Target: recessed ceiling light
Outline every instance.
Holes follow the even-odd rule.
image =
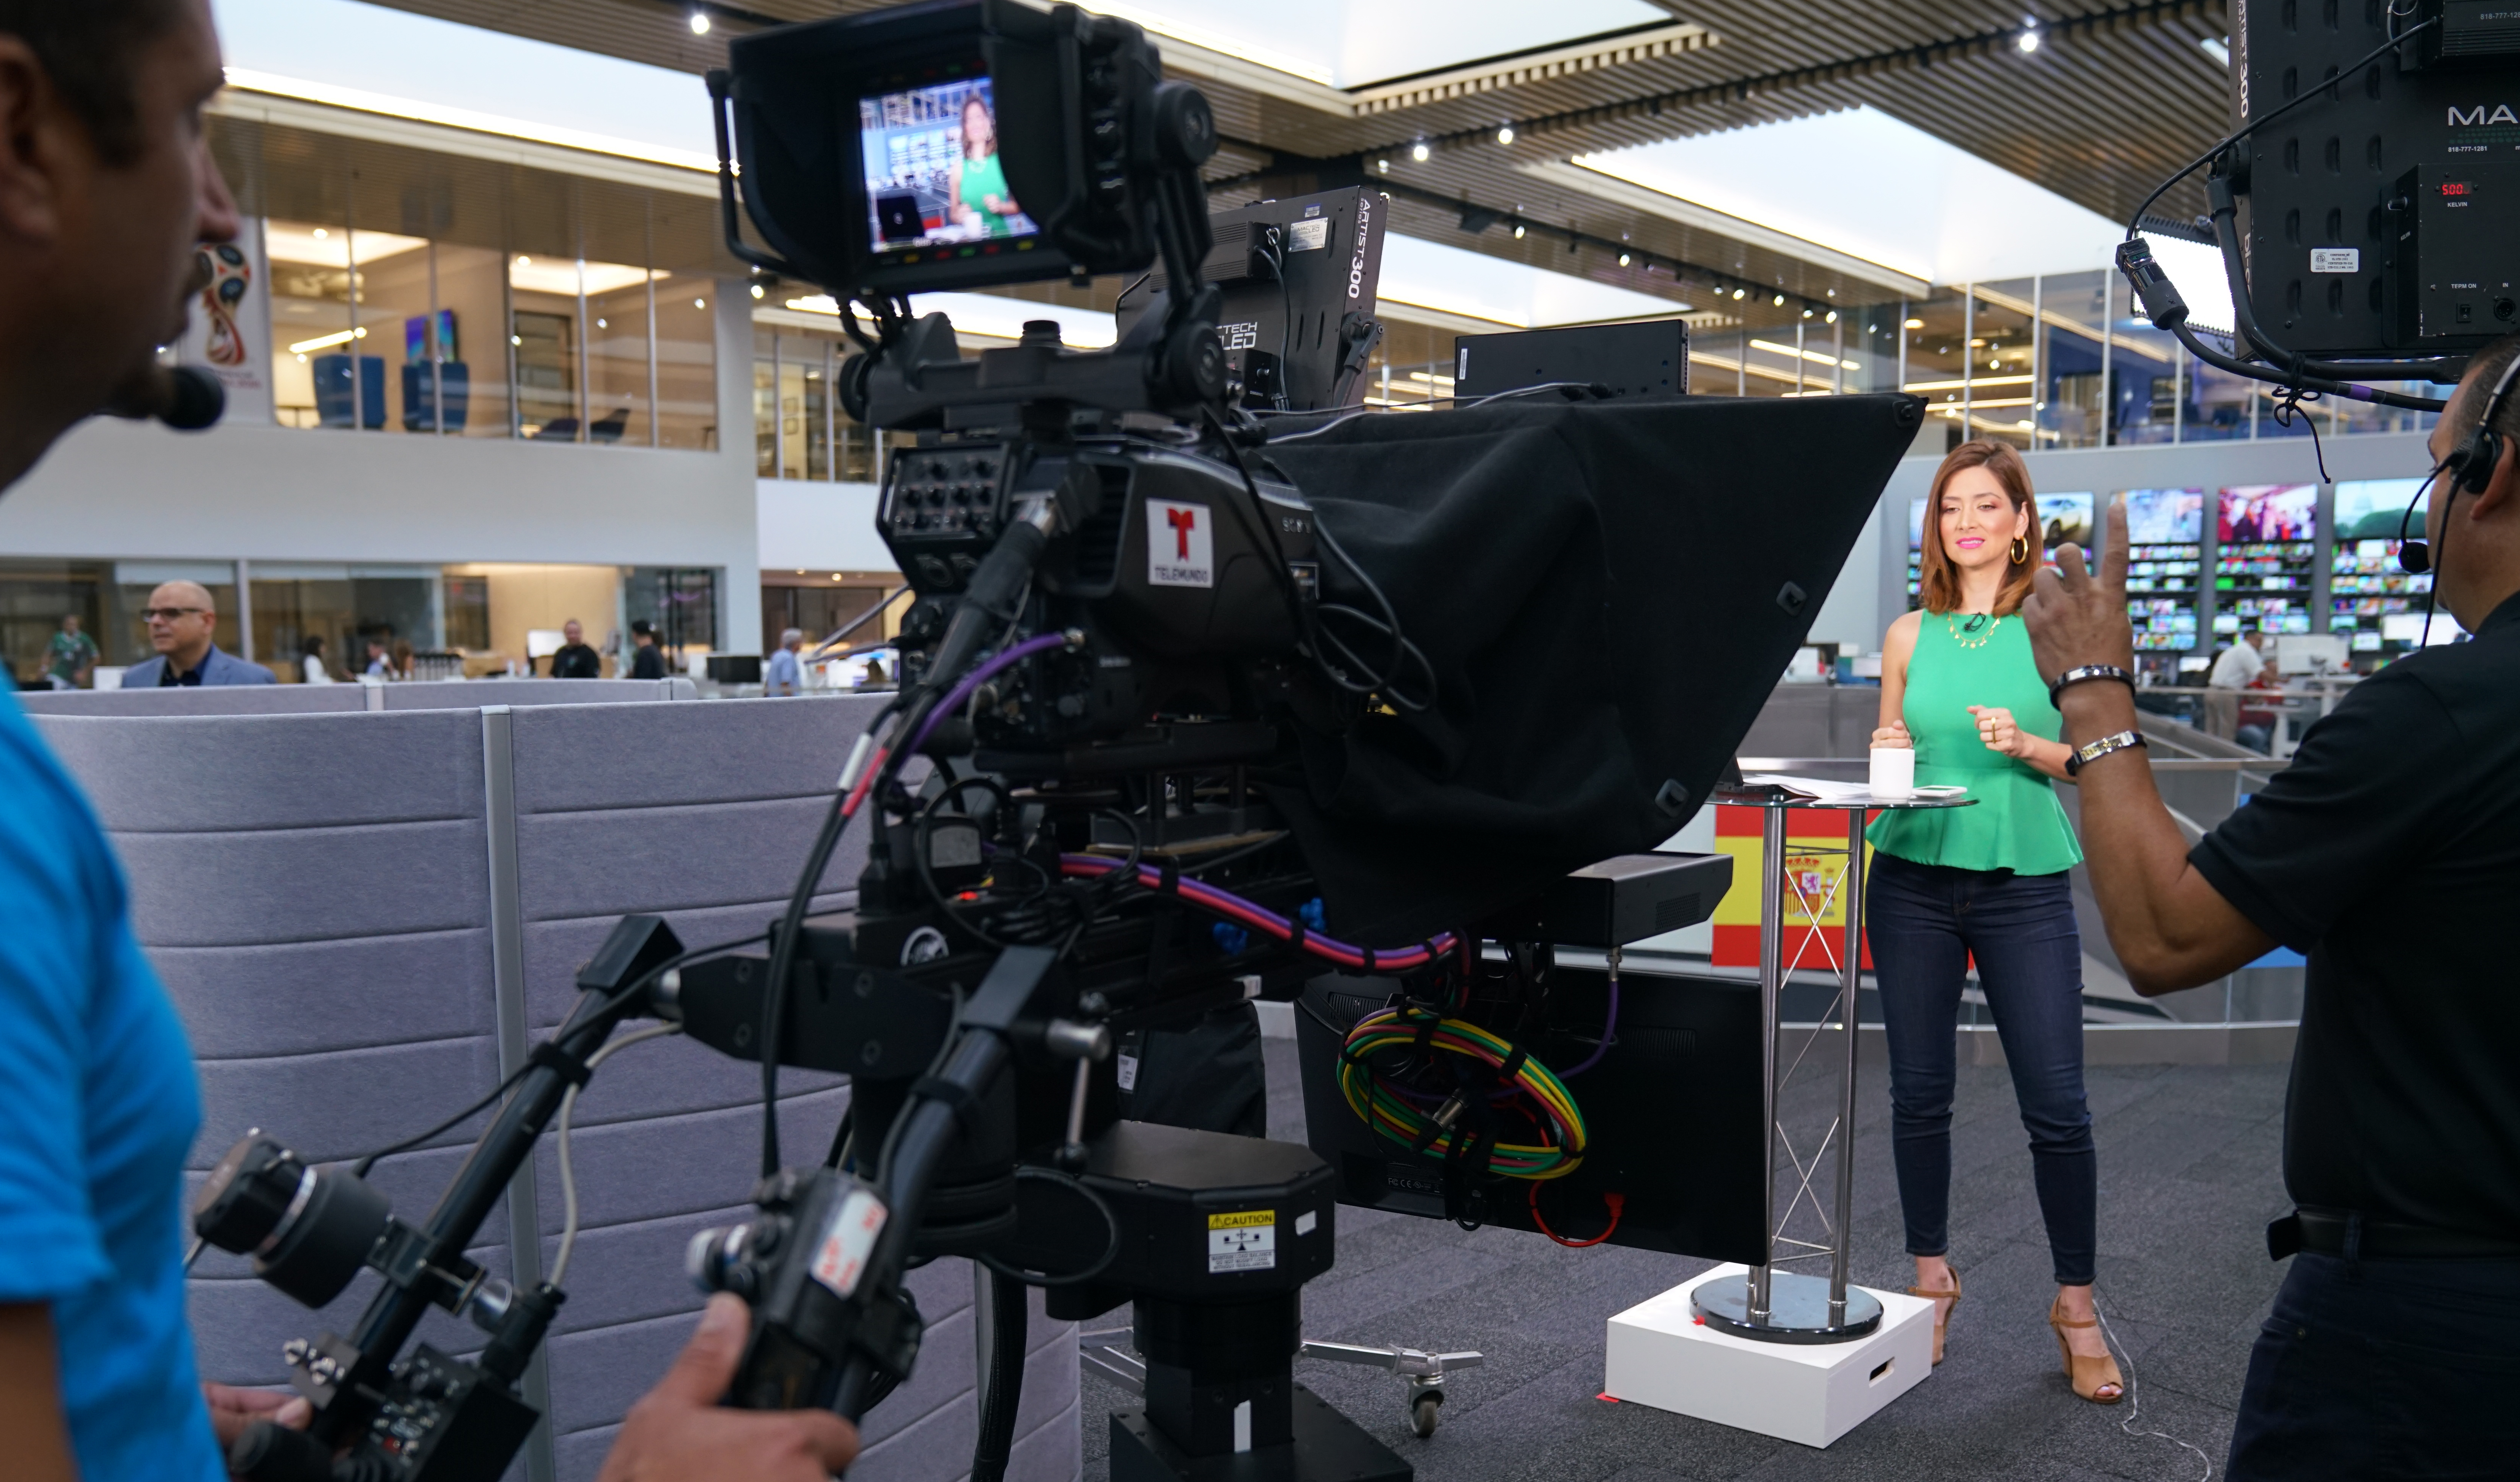
[[[1429,146],[1422,141],[1414,145],[1411,153],[1414,160],[1421,163],[1427,161],[1430,157],[1431,152]]]
[[[704,12],[695,9],[689,16],[689,26],[694,35],[705,35],[710,31],[711,25],[710,19]]]
[[[1500,127],[1496,136],[1498,144],[1508,146],[1514,142],[1515,134],[1513,128],[1508,124]]]

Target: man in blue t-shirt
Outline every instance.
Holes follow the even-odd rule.
[[[259,1415],[303,1425],[306,1405],[287,1396],[199,1383],[184,1310],[182,1174],[202,1114],[194,1068],[179,1019],[133,937],[124,883],[94,814],[12,699],[0,698],[0,1475],[12,1482],[219,1482],[222,1445]],[[17,481],[69,427],[107,405],[141,413],[168,404],[168,380],[154,351],[180,336],[197,245],[233,240],[238,216],[205,145],[202,112],[224,78],[206,0],[0,0],[0,489]],[[606,1482],[820,1482],[854,1458],[856,1433],[831,1413],[761,1414],[719,1409],[749,1324],[741,1300],[720,1294],[673,1370],[635,1407],[604,1467]]]

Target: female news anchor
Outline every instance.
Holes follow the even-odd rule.
[[[967,227],[978,225],[988,237],[1004,237],[1012,231],[1008,218],[1019,212],[1021,207],[1012,199],[999,155],[992,110],[976,90],[966,96],[961,118],[961,155],[952,167],[949,206],[953,219]]]
[[[1885,640],[1880,716],[1872,746],[1914,746],[1917,783],[1965,785],[1973,807],[1886,812],[1867,833],[1874,846],[1867,918],[1891,1060],[1894,1156],[1917,1295],[1937,1298],[1934,1360],[1941,1363],[1949,1316],[1960,1296],[1959,1279],[1946,1260],[1957,1017],[1966,966],[1972,956],[2013,1077],[2059,1290],[2049,1316],[2074,1392],[2103,1405],[2122,1398],[2124,1382],[2097,1327],[2092,1294],[2095,1247],[2096,1163],[2083,1082],[2080,949],[2067,874],[2083,857],[2050,780],[2067,778],[2059,717],[2036,669],[2018,611],[2041,561],[2042,528],[2028,472],[2018,452],[1999,442],[1968,441],[1947,457],[1932,482],[1920,560],[1920,606],[1892,623]]]

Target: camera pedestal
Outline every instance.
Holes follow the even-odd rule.
[[[1292,1441],[1240,1453],[1192,1459],[1148,1421],[1144,1411],[1115,1412],[1110,1417],[1109,1474],[1112,1482],[1410,1482],[1415,1473],[1408,1463],[1336,1410],[1298,1384],[1292,1386]]]
[[[1699,1288],[1741,1284],[1749,1268],[1730,1263],[1613,1316],[1608,1323],[1604,1392],[1610,1397],[1823,1449],[1930,1374],[1933,1302],[1902,1293],[1857,1289],[1880,1303],[1880,1323],[1869,1334],[1847,1342],[1782,1342],[1742,1337],[1701,1321],[1697,1309]]]

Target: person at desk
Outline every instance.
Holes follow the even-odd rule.
[[[73,612],[63,617],[60,629],[52,637],[48,645],[46,673],[55,688],[68,689],[86,688],[92,681],[94,668],[101,656],[96,642],[82,631],[82,618]]]
[[[596,679],[601,677],[602,660],[597,651],[584,643],[582,624],[572,617],[563,624],[564,645],[552,654],[550,677],[557,679]]]
[[[131,667],[123,676],[122,689],[277,684],[276,677],[266,668],[227,653],[214,645],[215,609],[209,591],[195,582],[178,580],[158,585],[143,610],[155,655]]]
[[[1885,638],[1877,747],[1914,747],[1918,782],[1965,786],[1972,806],[1885,813],[1867,832],[1876,850],[1868,884],[1868,922],[1891,1064],[1893,1154],[1917,1295],[1936,1299],[1935,1363],[1962,1286],[1947,1258],[1958,1010],[1970,959],[2000,1034],[2025,1127],[2058,1292],[2048,1315],[2069,1385],[2085,1400],[2114,1405],[2125,1382],[2097,1327],[2092,1296],[2096,1252],[2096,1158],[2084,1088],[2080,948],[2068,873],[2083,857],[2050,781],[2070,778],[2069,757],[2017,613],[2041,561],[2042,530],[2027,466],[2008,444],[1971,440],[1946,458],[1932,484],[1920,562],[1920,609],[1896,619]]]
[[[2248,624],[2235,633],[2233,645],[2218,656],[2208,676],[2207,688],[2215,693],[2204,697],[2208,734],[2251,745],[2251,739],[2241,736],[2240,693],[2260,685],[2271,669],[2256,626]],[[2263,751],[2268,749],[2263,735],[2251,748]]]
[[[804,643],[805,636],[802,630],[790,627],[783,631],[779,648],[770,657],[765,669],[764,696],[786,697],[802,695],[803,677],[798,653]]]
[[[2268,1227],[2269,1254],[2292,1262],[2252,1352],[2227,1466],[2232,1482],[2510,1476],[2513,1462],[2506,1416],[2520,1358],[2520,999],[2512,990],[2509,920],[2520,891],[2520,337],[2506,337],[2477,354],[2429,437],[2435,472],[2421,494],[2434,597],[2474,640],[2405,656],[2356,686],[2305,733],[2290,764],[2192,847],[2156,789],[2125,673],[2134,663],[2125,591],[2125,511],[2112,508],[2098,574],[2069,547],[2024,608],[2039,672],[2058,685],[2066,741],[2077,747],[2090,877],[2111,944],[2137,992],[2154,996],[2215,981],[2282,944],[2306,955],[2306,987],[2285,1115],[2282,1173],[2296,1211]]]
[[[643,618],[630,624],[635,650],[633,654],[630,677],[634,679],[660,680],[667,677],[667,671],[652,624]]]

